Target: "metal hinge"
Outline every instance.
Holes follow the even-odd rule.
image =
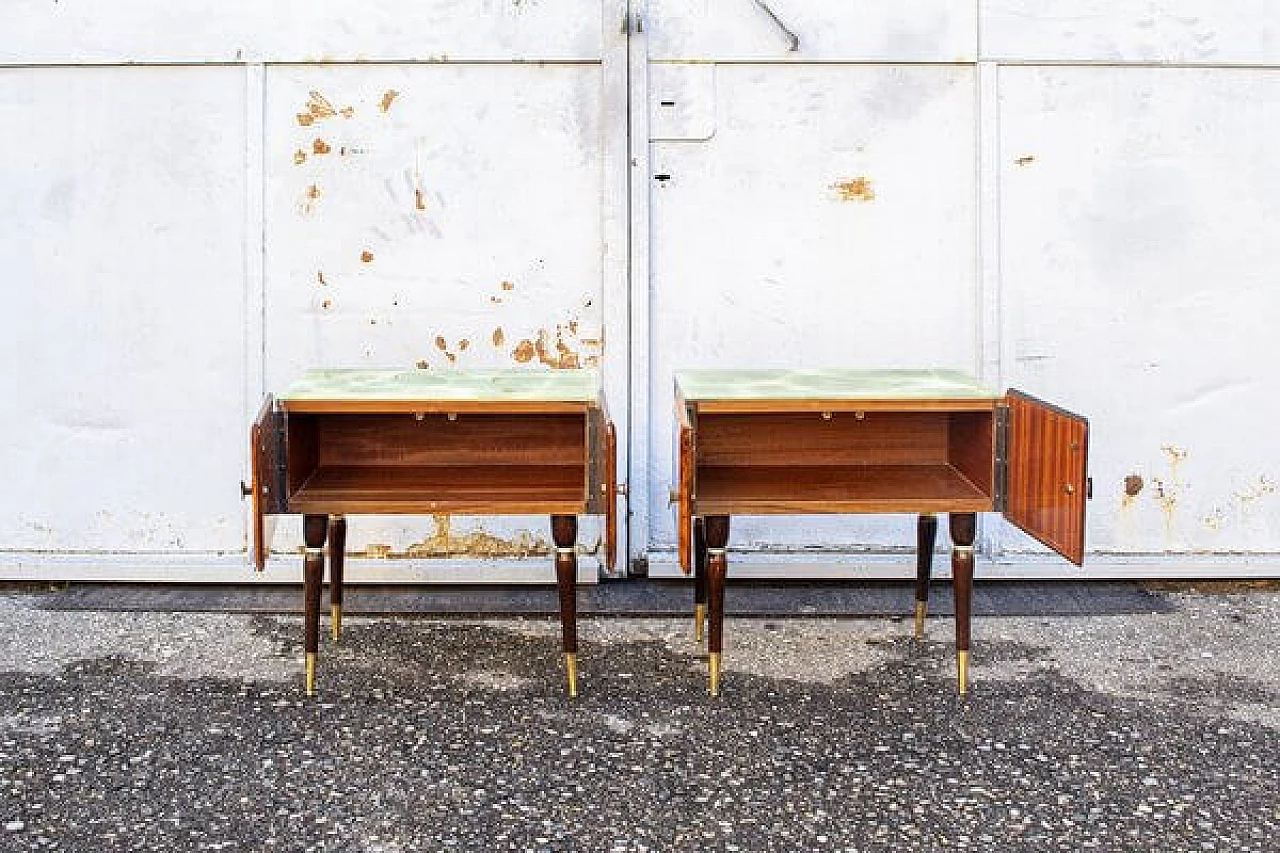
[[[278,420],[279,424],[276,429],[276,470],[274,480],[276,491],[271,500],[283,511],[286,504],[287,473],[286,416],[282,416]]]
[[[1009,407],[1005,406],[998,406],[995,411],[995,445],[994,496],[995,511],[1003,513],[1007,509],[1008,475]]]
[[[632,23],[633,15],[629,12],[624,12],[621,28],[621,34],[630,36],[633,32]],[[639,34],[644,34],[643,19],[639,13],[634,14],[634,33]]]

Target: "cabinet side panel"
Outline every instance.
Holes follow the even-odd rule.
[[[948,459],[955,468],[986,494],[994,496],[994,414],[990,412],[975,413],[954,413],[950,415],[948,434]]]

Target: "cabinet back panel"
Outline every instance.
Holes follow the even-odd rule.
[[[409,414],[388,415],[330,415],[317,419],[320,466],[396,465],[419,466],[500,465],[586,465],[586,426],[584,414],[484,415],[460,414],[452,421],[444,415],[426,415],[420,420]]]
[[[867,412],[861,420],[853,412],[834,412],[828,420],[819,412],[807,413],[747,414],[698,414],[697,451],[699,466],[787,465],[934,464],[947,462],[949,414],[945,412]]]

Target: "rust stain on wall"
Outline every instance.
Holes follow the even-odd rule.
[[[492,334],[492,339],[494,347],[500,348],[504,345],[505,336],[502,327],[496,327]]]
[[[1124,489],[1126,496],[1131,498],[1137,496],[1142,490],[1144,486],[1144,480],[1139,474],[1132,474],[1124,477]]]
[[[459,351],[465,351],[469,348],[470,344],[470,340],[464,338],[459,341],[458,344]]]
[[[360,256],[360,260],[364,263],[369,263],[374,260],[374,256],[369,250],[363,250]]]
[[[428,370],[430,366],[428,361],[425,359],[419,359],[416,363],[416,368],[424,370]]]
[[[302,165],[307,160],[307,154],[302,148],[295,151],[293,159],[294,165]]]
[[[420,211],[425,211],[426,207],[424,194],[421,188],[415,187],[414,194],[415,192],[415,208]]]
[[[501,282],[501,289],[505,291],[513,291],[515,287],[514,283],[505,280]]]
[[[318,283],[322,286],[327,286],[327,282],[324,276],[323,271],[317,271],[317,279]]]
[[[389,111],[394,101],[398,96],[399,92],[395,90],[387,90],[383,95],[380,101],[379,106],[380,111],[385,114]]]
[[[875,201],[876,195],[870,179],[863,177],[858,177],[833,183],[832,188],[836,191],[841,201],[850,202],[854,201],[863,202]]]
[[[442,351],[447,351],[448,347],[446,339],[442,336],[438,335],[435,339],[435,344],[438,349]]]
[[[316,155],[322,155],[330,153],[332,149],[326,141],[320,138],[314,140],[312,147],[312,153]]]
[[[343,118],[350,119],[354,117],[355,111],[352,106],[346,106],[339,111]]]

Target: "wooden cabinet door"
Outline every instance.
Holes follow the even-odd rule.
[[[285,505],[282,432],[284,423],[284,414],[276,410],[273,397],[268,394],[251,428],[251,460],[252,550],[256,571],[263,571],[269,552],[275,525],[275,515],[285,512]]]
[[[676,513],[677,540],[680,565],[683,572],[689,575],[693,566],[692,542],[693,504],[696,475],[696,458],[695,435],[687,405],[681,400],[677,400],[677,419],[678,437],[676,445],[677,458],[675,466],[678,476],[674,498]]]
[[[1007,471],[1005,508],[1004,515],[1011,522],[1076,565],[1082,565],[1084,557],[1087,490],[1088,420],[1015,390],[1010,390],[1004,399],[1008,412],[1006,459]]]

